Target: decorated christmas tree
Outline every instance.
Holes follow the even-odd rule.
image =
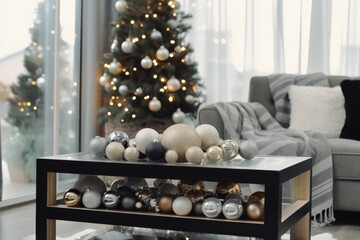
[[[143,123],[153,118],[171,118],[175,112],[173,119],[177,122],[182,122],[185,113],[195,116],[201,100],[203,86],[197,73],[197,64],[193,59],[192,54],[193,50],[190,44],[185,42],[185,38],[191,27],[186,21],[192,16],[179,10],[180,6],[179,2],[171,0],[118,0],[115,4],[117,15],[116,21],[111,24],[113,31],[110,53],[104,54],[104,72],[99,81],[106,99],[98,114],[101,124],[111,120],[115,122],[132,122]]]

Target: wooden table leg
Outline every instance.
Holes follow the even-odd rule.
[[[56,204],[56,185],[57,187],[56,180],[56,173],[55,173],[49,172],[51,173],[47,173],[47,206],[54,205]],[[56,221],[51,219],[47,219],[46,221],[47,235],[47,240],[55,240],[56,238]]]
[[[296,201],[297,200],[305,200],[310,201],[311,197],[311,170],[309,170],[296,177],[291,180],[291,198],[292,202]],[[312,214],[308,213],[299,221],[292,227],[290,231],[291,235],[291,240],[309,240],[310,238],[310,230],[311,232],[310,225],[310,221],[311,215]]]

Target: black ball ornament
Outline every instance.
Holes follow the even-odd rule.
[[[148,144],[145,150],[145,152],[149,160],[154,161],[159,161],[164,158],[165,153],[165,149],[163,145],[161,143],[157,142],[153,142],[149,144]]]

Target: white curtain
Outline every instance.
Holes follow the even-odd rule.
[[[191,21],[193,28],[187,38],[192,44],[195,50],[194,57],[199,64],[199,73],[206,85],[207,99],[208,103],[219,101],[246,101],[248,97],[248,87],[250,78],[255,75],[265,75],[282,72],[302,74],[320,71],[330,75],[344,75],[352,77],[360,75],[360,1],[353,0],[232,0],[179,0],[183,11],[193,14]]]

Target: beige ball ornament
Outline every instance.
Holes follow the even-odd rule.
[[[136,147],[130,146],[131,147],[127,147],[124,152],[124,158],[128,161],[134,162],[138,160],[139,158],[139,152]]]
[[[125,149],[123,145],[121,143],[117,142],[112,142],[108,144],[106,148],[105,153],[108,159],[113,160],[120,160],[123,158]]]
[[[150,128],[143,128],[137,133],[135,137],[136,147],[140,152],[145,154],[145,150],[147,145],[155,140],[159,141],[160,139],[159,133],[155,130]]]
[[[188,148],[185,154],[186,160],[189,162],[196,164],[200,164],[202,162],[204,154],[202,149],[199,147],[193,146],[189,148]]]
[[[172,150],[168,150],[165,155],[165,161],[168,163],[173,163],[177,162],[178,158],[178,155],[176,151]]]
[[[209,124],[202,124],[195,128],[195,130],[199,135],[201,139],[201,147],[203,150],[207,150],[210,147],[215,145],[219,142],[220,136],[219,138],[219,134],[216,128]]]
[[[185,161],[185,154],[187,149],[193,146],[201,147],[201,139],[199,135],[195,130],[194,128],[188,125],[184,124],[174,124],[166,129],[163,133],[161,141],[162,145],[167,149],[176,151],[179,157],[179,161]]]

